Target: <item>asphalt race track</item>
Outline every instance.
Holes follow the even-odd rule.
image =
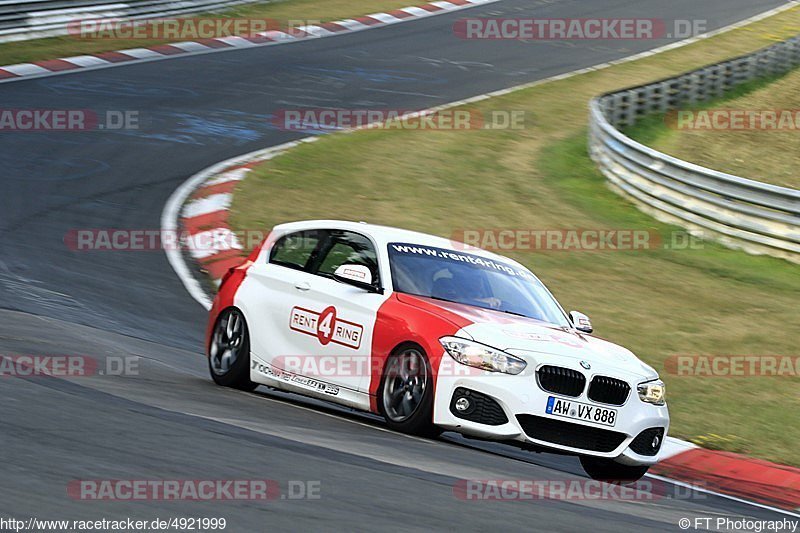
[[[0,378],[0,448],[3,452],[0,487],[1,515],[58,519],[226,517],[229,531],[337,529],[367,530],[490,529],[573,531],[676,530],[681,517],[729,515],[781,519],[781,514],[715,496],[696,493],[687,499],[655,498],[651,502],[579,501],[475,502],[456,499],[452,488],[459,479],[507,479],[571,480],[584,476],[577,460],[553,455],[524,453],[504,446],[475,444],[449,436],[434,442],[390,432],[374,417],[263,390],[250,395],[215,387],[208,378],[201,345],[206,312],[188,295],[161,252],[72,252],[63,242],[69,230],[97,228],[157,229],[164,203],[175,188],[194,173],[221,160],[304,136],[276,129],[269,121],[274,110],[294,107],[425,108],[578,69],[660,46],[670,41],[540,42],[463,41],[452,35],[453,21],[465,16],[564,18],[568,17],[708,19],[708,29],[722,27],[784,3],[758,0],[506,0],[486,6],[363,32],[285,45],[233,51],[1,84],[2,108],[138,110],[142,127],[138,131],[0,133],[0,354],[80,354],[100,359],[140,355],[138,376],[73,378]],[[76,501],[67,495],[68,482],[78,479],[263,479],[319,481],[320,499],[224,502],[157,501],[111,502]]]

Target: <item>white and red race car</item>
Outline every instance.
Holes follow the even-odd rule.
[[[566,313],[538,278],[518,262],[446,239],[400,229],[343,221],[309,221],[278,225],[244,265],[231,270],[223,280],[210,313],[207,338],[210,371],[215,383],[250,391],[260,384],[382,414],[392,429],[428,436],[446,430],[477,438],[515,442],[522,447],[578,455],[587,473],[595,479],[628,481],[640,478],[655,461],[670,424],[664,386],[655,370],[626,349],[592,336],[590,319],[577,312]]]

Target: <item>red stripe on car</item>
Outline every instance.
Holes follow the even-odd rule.
[[[442,355],[444,351],[438,341],[441,337],[453,335],[461,329],[472,324],[471,321],[438,305],[434,304],[428,299],[402,294],[394,293],[378,309],[374,330],[370,366],[372,374],[370,384],[370,410],[377,413],[378,409],[377,396],[379,392],[386,360],[399,345],[409,342],[417,343],[425,352],[431,365],[434,388]]]

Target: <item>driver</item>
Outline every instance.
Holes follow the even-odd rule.
[[[453,301],[478,304],[493,309],[499,309],[502,305],[502,301],[488,293],[485,274],[480,268],[460,267],[461,268],[450,267],[437,272],[434,277],[435,285],[447,285],[449,299]]]

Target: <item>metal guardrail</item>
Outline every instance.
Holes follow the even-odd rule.
[[[132,20],[185,15],[202,12],[208,12],[227,8],[241,4],[252,3],[256,0],[129,0],[125,1],[113,0],[31,0],[19,2],[15,1],[0,0],[0,43],[68,34],[68,24],[72,22],[100,19],[121,19]]]
[[[604,95],[593,100],[590,105],[590,155],[616,191],[630,198],[643,210],[663,221],[676,224],[712,237],[728,246],[743,249],[751,253],[766,254],[800,262],[800,191],[732,175],[702,167],[659,152],[633,140],[622,133],[618,128],[632,125],[645,116],[667,112],[722,96],[743,83],[784,73],[800,65],[800,35],[749,55],[703,68],[672,78]]]

